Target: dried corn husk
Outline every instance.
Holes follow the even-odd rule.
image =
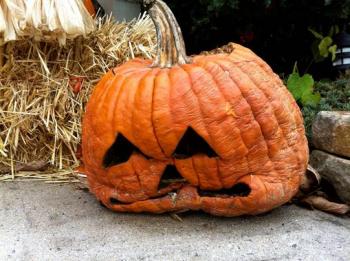
[[[20,36],[24,35],[24,30],[26,29],[25,12],[25,5],[23,0],[4,0],[4,4],[8,7],[7,23],[12,23],[13,28],[16,34],[16,35]]]
[[[4,31],[3,33],[4,41],[6,42],[10,41],[15,40],[17,36],[16,35],[15,29],[12,22],[10,11],[8,7],[5,2],[6,1],[2,1],[1,4],[2,9],[4,13],[5,22],[6,26]]]
[[[4,0],[0,3],[4,13],[4,20],[6,25],[4,31],[4,42],[20,39],[34,37],[37,41],[44,40],[58,40],[61,44],[65,44],[66,39],[71,39],[81,35],[85,36],[89,33],[93,31],[95,25],[93,19],[88,12],[83,4],[82,0]]]
[[[43,42],[38,42],[33,39],[16,41],[13,51],[13,66],[5,73],[0,73],[0,167],[5,173],[0,173],[0,180],[10,180],[17,177],[21,179],[44,180],[59,182],[73,181],[71,168],[79,165],[79,157],[77,153],[80,144],[82,115],[91,91],[102,75],[111,68],[134,57],[153,58],[155,53],[155,33],[152,21],[145,15],[129,23],[115,23],[108,17],[104,23],[97,23],[96,29],[84,38],[68,39],[65,46],[60,46],[57,41]],[[22,170],[34,169],[38,166],[37,161],[48,165],[49,170],[45,172],[32,171],[27,174]],[[81,79],[80,91],[74,92],[73,87],[75,78]]]
[[[0,3],[0,33],[3,33],[5,31],[6,27],[6,23],[4,14],[3,9]]]

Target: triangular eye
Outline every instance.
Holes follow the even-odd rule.
[[[203,154],[208,156],[209,157],[215,157],[219,156],[217,154],[202,137],[197,134],[191,127],[189,127],[184,134],[176,148],[175,152],[173,153],[173,157],[177,159],[185,159],[197,154]]]
[[[140,150],[129,141],[121,134],[118,134],[116,139],[112,146],[109,148],[105,155],[103,162],[104,167],[106,168],[115,165],[121,164],[128,161],[131,156],[134,152],[137,152],[142,154]],[[147,156],[143,154],[146,158],[148,158]]]

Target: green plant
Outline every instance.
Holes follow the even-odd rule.
[[[293,73],[289,75],[287,82],[287,85],[288,89],[292,94],[295,99],[298,103],[299,105],[306,106],[316,107],[320,101],[321,97],[319,93],[315,93],[314,90],[314,82],[315,84],[313,77],[309,74],[305,74],[301,77],[295,64],[293,71]]]
[[[312,123],[316,115],[319,111],[336,111],[334,110],[343,111],[350,111],[350,78],[343,78],[332,82],[320,81],[315,84],[315,91],[319,92],[322,98],[319,103],[316,107],[308,106],[303,107],[302,110],[307,137],[310,139],[312,137],[311,126],[312,128]]]
[[[324,36],[320,33],[310,28],[307,29],[316,37],[314,38],[316,38],[312,44],[312,46],[313,60],[316,62],[320,62],[327,58],[331,55],[331,60],[334,61],[336,56],[337,45],[336,44],[332,44],[333,42],[333,36],[339,33],[339,28],[336,24],[335,26],[331,26],[330,30],[327,36]]]

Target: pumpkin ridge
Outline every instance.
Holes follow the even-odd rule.
[[[129,159],[133,170],[135,176],[136,176],[138,183],[139,186],[142,193],[145,196],[149,197],[149,196],[145,191],[144,187],[142,183],[138,172],[136,168],[135,167],[134,162],[134,158],[131,158]]]
[[[132,131],[132,119],[129,119],[129,122],[124,120],[127,117],[124,112],[127,111],[129,112],[128,116],[133,113],[133,109],[129,110],[126,108],[132,108],[134,103],[135,97],[137,90],[139,84],[145,75],[149,73],[149,71],[142,71],[140,72],[136,71],[126,76],[126,78],[123,83],[120,87],[120,92],[119,90],[120,95],[118,95],[117,99],[114,104],[114,112],[112,120],[112,123],[114,135],[120,133],[127,139],[135,146],[137,147]],[[134,94],[132,98],[130,93],[131,87],[129,86],[134,86]],[[135,82],[129,83],[136,78],[137,78]],[[140,149],[146,156],[146,153]],[[122,94],[126,94],[123,97]]]
[[[176,147],[179,138],[178,132],[174,131],[175,130],[170,131],[169,128],[174,125],[173,113],[169,105],[171,96],[170,95],[170,90],[169,86],[164,87],[165,83],[171,86],[171,80],[168,68],[162,68],[160,72],[155,79],[153,91],[152,106],[152,125],[160,146],[163,150],[164,154],[168,159],[172,154]],[[175,148],[171,147],[173,142]]]
[[[219,77],[215,75],[213,75],[213,72],[209,71],[206,65],[212,63],[216,65],[221,69],[221,67],[219,66],[212,60],[207,61],[206,57],[202,57],[204,58],[196,61],[196,65],[199,67],[207,74],[208,78],[212,79],[213,84],[215,84],[216,89],[225,102],[225,103],[229,103],[228,99],[226,97],[222,91],[223,86],[217,81],[216,77]],[[245,147],[248,151],[248,149],[242,138],[241,132],[240,129],[236,127],[238,129],[241,142]],[[220,182],[222,187],[226,187],[223,185],[228,182],[224,182],[222,177],[218,175],[218,178]],[[218,161],[217,164],[217,172],[220,173],[219,168]],[[235,121],[234,121],[229,125],[232,125],[237,126]],[[208,132],[211,138],[211,136],[209,130]],[[245,157],[248,162],[246,155]],[[209,126],[208,129],[210,129]],[[224,56],[223,59],[225,58]]]
[[[192,165],[194,172],[195,173],[196,173],[197,178],[198,182],[198,186],[200,187],[202,183],[201,180],[201,178],[198,171],[197,172],[196,165],[194,159],[196,158],[192,157],[191,156]]]
[[[208,136],[210,140],[210,142],[206,140],[206,141],[209,145],[209,146],[213,148],[212,143],[213,145],[213,138],[209,130],[210,129],[208,126],[208,124],[203,120],[206,118],[202,108],[203,107],[197,94],[193,87],[193,78],[192,72],[189,72],[188,69],[190,67],[188,64],[187,66],[183,66],[184,71],[187,73],[191,82],[190,87],[193,94],[197,101],[200,114],[200,118],[202,123],[205,128],[205,131]],[[203,68],[197,65],[192,66],[198,68],[206,72]],[[188,127],[190,127],[198,133],[198,131],[192,125]],[[210,78],[211,76],[211,75],[207,73],[209,76]],[[202,138],[205,140],[205,139],[203,136]],[[221,157],[220,154],[219,157]]]
[[[92,150],[90,148],[92,147],[90,143],[91,143],[92,139],[85,139],[85,135],[88,136],[90,136],[90,125],[86,124],[84,126],[83,140],[84,139],[83,147],[84,153],[84,161],[92,162],[93,168],[95,168],[95,161],[93,160],[94,158],[91,154]],[[87,171],[88,176],[90,175],[89,171]],[[97,176],[96,174],[95,176]]]
[[[286,136],[285,129],[283,129],[283,124],[281,124],[281,120],[280,118],[276,116],[276,111],[273,105],[270,100],[270,105],[273,112],[274,117],[278,123],[278,128],[280,128],[284,139],[288,146],[288,150],[289,149],[295,152],[293,153],[299,153],[296,150],[295,146],[291,144],[289,139]],[[238,68],[247,75],[250,80],[251,78],[251,80],[264,95],[267,99],[266,90],[259,85],[254,78],[250,77],[250,76],[245,69],[239,66],[238,67]],[[292,117],[294,121],[295,121],[294,111],[289,111],[288,115],[292,114],[293,117]],[[297,156],[296,158],[298,162],[298,166],[300,169],[301,164],[300,160]],[[280,92],[282,88],[277,88],[278,92],[280,93]],[[291,130],[289,126],[288,132],[290,132]],[[295,133],[296,130],[295,129],[291,132]],[[286,122],[291,122],[290,119]],[[279,97],[283,97],[280,94],[279,95]],[[296,125],[296,122],[295,122],[292,123]]]
[[[154,156],[155,154],[153,150],[156,148],[156,154],[162,154],[163,159],[165,156],[164,151],[160,146],[158,138],[155,134],[152,120],[153,116],[153,105],[154,85],[155,79],[160,70],[154,69],[158,71],[151,70],[145,75],[142,78],[135,93],[135,96],[133,102],[133,109],[131,119],[131,127],[132,135],[135,140],[135,144],[138,144],[138,147],[142,147],[147,148],[152,151],[151,156],[157,158],[160,156]],[[137,115],[142,120],[147,116],[147,120],[143,121],[148,125],[143,127],[141,131],[136,125],[140,119],[136,120]],[[152,143],[155,142],[156,144],[150,146],[148,142],[147,142],[151,137]],[[149,110],[142,107],[145,104],[151,108]],[[152,129],[145,136],[144,133],[148,129]],[[149,92],[149,98],[146,99],[145,96],[148,96],[146,92]],[[137,135],[138,133],[142,133],[142,136]],[[144,155],[151,155],[148,152]],[[152,79],[147,79],[148,77],[152,77]],[[153,83],[151,84],[147,81],[148,80]],[[141,102],[138,102],[140,98]],[[147,115],[144,114],[147,112]]]
[[[113,90],[115,93],[114,99],[110,98],[114,101],[107,104],[112,105],[112,109],[111,107],[104,115],[106,116],[106,121],[109,122],[110,127],[113,131],[114,128],[113,123],[114,123],[113,119],[114,119],[115,110],[117,102],[116,102],[118,99],[120,95],[122,87],[124,84],[127,77],[122,77],[122,79],[120,83],[119,84],[118,76],[114,76],[115,78],[111,84],[111,85],[115,85],[113,86]],[[106,94],[109,94],[110,89],[106,89]],[[104,101],[99,102],[102,104],[107,103]],[[116,85],[112,84],[116,81]],[[111,95],[113,96],[113,92]],[[109,95],[106,96],[110,97]],[[97,136],[98,138],[100,137],[98,136]],[[115,87],[118,86],[117,88]]]
[[[100,118],[92,117],[95,113],[97,111],[101,112],[99,111],[103,110],[103,107],[105,104],[106,99],[110,98],[107,94],[114,86],[114,84],[112,84],[118,80],[118,78],[114,76],[111,76],[111,78],[109,82],[104,87],[101,91],[100,95],[97,99],[96,97],[96,101],[94,105],[96,108],[93,113],[90,114],[90,123],[92,126],[92,132],[93,132],[95,136],[99,137],[100,132],[99,134],[98,132],[100,129],[100,122],[97,121],[101,119]]]
[[[283,97],[287,97],[288,101],[292,104],[290,108],[292,112],[291,114],[292,114],[296,124],[296,128],[294,131],[298,133],[305,133],[302,117],[301,113],[297,105],[293,105],[296,103],[290,92],[284,86],[282,82],[279,78],[278,75],[274,74],[272,79],[275,84],[277,85],[279,90]],[[258,64],[259,67],[266,72],[265,68]],[[296,146],[296,144],[293,145]],[[300,119],[302,120],[297,120]]]
[[[113,75],[111,71],[108,71],[101,79],[93,90],[91,94],[91,97],[89,101],[89,104],[87,104],[87,109],[88,111],[89,107],[93,107],[92,104],[94,104],[98,101],[101,94],[102,94],[106,84],[109,82],[107,81],[111,81],[111,77],[113,77]]]
[[[226,97],[222,91],[223,86],[220,85],[222,84],[219,84],[215,76],[206,68],[206,64],[212,63],[216,65],[221,69],[221,68],[218,64],[211,60],[207,61],[206,60],[204,57],[201,61],[198,61],[199,66],[208,74],[210,78],[212,78],[214,84],[218,91],[224,99],[226,104],[228,103],[230,104],[229,100]],[[240,129],[236,127],[236,122],[231,123],[238,129],[241,140],[246,149],[249,151],[249,150],[242,137],[241,131]],[[221,176],[218,176],[219,179],[222,186],[222,187],[226,187],[223,185],[227,182],[224,182]],[[219,168],[218,161],[217,163],[217,169],[218,174],[220,173]],[[248,159],[246,154],[244,157],[248,163]]]
[[[260,63],[255,63],[267,74],[273,74],[273,77],[270,78],[276,85],[281,92],[282,90],[283,95],[280,96],[287,97],[289,102],[294,105],[295,101],[291,94],[284,85],[280,78],[274,73],[273,72],[269,66],[263,61]],[[301,113],[298,107],[296,106],[292,106],[292,109],[294,118],[298,117],[302,117]],[[303,124],[300,124],[300,121],[298,125],[298,126],[303,128]],[[299,121],[295,120],[296,123],[298,123],[298,122]],[[262,66],[265,65],[267,66]]]
[[[190,86],[190,88],[193,94],[197,101],[200,114],[201,121],[205,128],[206,132],[208,135],[210,140],[212,141],[213,139],[209,131],[209,129],[206,123],[203,119],[205,118],[203,113],[202,106],[200,102],[200,100],[197,94],[193,88],[193,80],[192,75],[188,70],[188,68],[191,66],[189,65],[184,65],[180,67],[187,73],[191,83]],[[196,157],[192,157],[192,164],[196,174],[197,174],[199,185],[201,186],[202,183],[201,180],[199,172],[197,171],[194,159]],[[209,146],[213,148],[212,144],[207,141],[206,141],[209,145]],[[197,65],[194,65],[197,67],[203,70],[203,68]],[[194,127],[193,126],[189,126],[191,127],[196,131]],[[218,180],[219,178],[221,185],[222,183],[222,182],[219,177]],[[221,157],[220,155],[217,156]],[[205,140],[203,137],[202,138]]]
[[[250,112],[252,112],[252,115],[259,126],[261,125],[256,121],[256,120],[254,116],[253,111],[250,104],[247,100],[246,97],[241,90],[241,89],[238,83],[232,78],[230,73],[227,74],[229,78],[232,82],[240,91],[240,93],[245,102],[250,108]],[[226,71],[228,72],[220,63],[212,61],[224,72]],[[245,148],[249,151],[250,149],[246,144],[243,138],[242,138],[242,134],[241,135],[242,141],[245,146]],[[242,132],[240,128],[238,128],[240,132],[241,133],[243,133]],[[227,62],[229,61],[225,59],[224,61]],[[260,129],[261,135],[263,134],[261,130]]]
[[[282,137],[283,139],[287,144],[289,148],[289,146],[288,142],[285,136],[285,134],[282,128],[281,128],[279,119],[276,117],[274,108],[273,107],[271,104],[271,101],[267,96],[265,92],[255,80],[251,77],[250,73],[246,71],[239,66],[237,66],[237,68],[242,74],[246,75],[250,82],[255,86],[257,90],[259,90],[262,96],[267,99],[268,102],[263,105],[266,106],[267,106],[271,112],[271,116],[276,120],[277,124],[277,128],[281,130]],[[257,118],[260,114],[264,112],[265,111],[261,111],[257,113],[253,113],[255,118]],[[271,140],[271,138],[265,136],[264,132],[262,132],[262,136],[263,135],[265,140]]]
[[[200,155],[201,157],[199,161],[200,165],[200,167],[205,175],[206,178],[209,184],[209,187],[205,188],[204,189],[212,191],[219,191],[223,189],[224,187],[221,180],[219,175],[218,174],[218,169],[217,158],[206,159],[204,155]]]
[[[85,120],[89,119],[90,130],[90,134],[94,135],[95,139],[102,144],[106,144],[102,140],[97,132],[100,128],[100,124],[96,124],[93,120],[97,118],[93,116],[95,115],[96,111],[101,111],[103,107],[101,107],[105,104],[105,100],[108,96],[108,93],[114,85],[113,83],[117,81],[118,81],[118,77],[112,74],[112,78],[109,83],[105,88],[101,90],[101,96],[96,98],[95,103],[97,103],[98,104],[94,104],[97,108],[95,111],[90,113],[90,110],[87,110],[86,117],[87,118],[83,120]],[[122,74],[120,77],[123,77],[124,82],[125,78]],[[112,126],[112,122],[111,121],[110,126]],[[94,125],[96,125],[99,127],[94,127]],[[102,95],[103,97],[101,101],[101,97]]]
[[[219,64],[214,61],[211,60],[207,61],[204,59],[203,59],[200,64],[201,64],[201,68],[204,69],[213,81],[215,84],[218,90],[218,91],[224,99],[226,104],[232,105],[230,104],[232,103],[228,100],[223,91],[224,86],[221,85],[216,78],[219,76],[214,76],[213,73],[211,73],[207,67],[208,66],[210,66],[210,64],[216,65],[218,69],[219,69],[224,73],[225,71],[219,65]],[[232,124],[237,129],[238,129],[240,138],[241,138],[242,143],[249,152],[249,149],[247,145],[242,137],[242,133],[240,129],[241,128],[237,128],[237,124],[236,121],[233,121]],[[243,98],[244,98],[241,92],[240,93]],[[233,113],[234,114],[235,114],[234,110]]]
[[[267,201],[267,196],[269,191],[266,185],[266,181],[263,181],[265,177],[265,176],[260,177],[262,176],[260,175],[254,175],[259,178],[259,179],[263,185],[265,190],[264,197],[265,195],[265,201]]]
[[[224,94],[222,90],[223,87],[218,83],[216,79],[206,67],[203,67],[204,71],[205,69],[209,75],[210,74],[217,87],[219,91],[225,99],[226,102],[230,104],[231,104]],[[250,150],[247,146],[242,136],[242,133],[240,128],[236,128],[239,130],[240,134],[241,141],[243,145],[244,145],[248,152],[244,157],[248,164],[249,169],[250,169],[248,157],[249,151]],[[213,60],[208,61],[210,62],[206,62],[202,61],[205,66],[205,63],[212,63],[218,66],[219,69],[223,72],[225,72],[220,65]],[[239,93],[242,95],[243,99],[245,99],[242,93],[242,92]],[[250,107],[250,105],[246,100],[246,102]],[[234,122],[234,126],[235,125],[238,123]],[[239,87],[236,83],[235,85],[239,88]],[[239,182],[238,181],[237,179],[235,183]],[[224,184],[223,182],[222,180],[222,184]],[[247,174],[244,175],[248,175],[248,172]],[[221,58],[224,59],[224,58],[225,57]],[[233,83],[235,82],[233,81],[232,81]],[[219,165],[218,168],[219,170]],[[244,176],[240,177],[241,178]],[[234,184],[233,185],[234,187]]]
[[[159,70],[153,79],[152,93],[151,110],[151,117],[150,122],[151,120],[151,125],[153,133],[153,134],[160,149],[162,154],[165,156],[163,157],[167,157],[167,156],[164,149],[163,148],[157,135],[155,125],[154,117],[155,99],[156,81],[157,77],[161,71],[162,70]]]
[[[239,132],[239,135],[241,139],[242,144],[243,144],[247,151],[249,152],[249,149],[244,140],[242,136],[242,130],[239,128],[237,128]],[[223,86],[222,88],[221,84],[217,84],[217,86],[219,90],[225,98],[227,102],[229,102],[230,105],[232,103],[228,101],[222,90]],[[207,63],[213,62],[212,63],[217,65],[219,70],[220,69],[223,73],[224,72],[226,71],[216,62],[211,60]],[[240,92],[240,96],[243,98],[248,105],[250,104],[244,99],[243,95],[238,86],[231,78],[232,77],[229,77],[231,80],[237,87]],[[250,168],[249,166],[248,153],[242,158],[247,162],[248,167]],[[232,174],[231,177],[235,179],[233,180],[237,180],[233,183],[236,183],[238,179],[237,178],[235,174]],[[203,60],[199,61],[202,63],[206,63],[205,59],[203,57]],[[217,82],[217,80],[212,76],[215,82]],[[223,60],[227,60],[223,57],[222,58]],[[249,169],[248,173],[251,172]],[[210,74],[209,70],[208,73]],[[205,68],[204,68],[205,70],[207,69]],[[240,178],[243,176],[239,177]],[[227,183],[226,181],[225,183]],[[236,123],[235,124],[236,126]],[[227,180],[227,177],[226,178]]]
[[[246,102],[250,108],[250,110],[255,122],[256,122],[260,129],[261,135],[264,137],[264,135],[262,130],[260,124],[255,117],[254,111],[253,110],[250,104],[246,98],[246,95],[241,91],[243,98]],[[229,70],[228,76],[235,85],[241,90],[241,87],[231,75],[231,71]],[[252,173],[252,171],[249,161],[248,157],[249,151],[247,155],[246,154],[246,159],[248,163],[249,173]],[[221,63],[217,63],[222,69],[224,72],[226,68],[223,68],[223,66]],[[265,138],[264,138],[264,142],[267,149],[269,150],[269,148]],[[268,152],[267,155],[270,161],[272,162],[272,160]],[[242,139],[244,144],[245,144],[244,139]],[[248,150],[248,151],[250,150],[246,147]],[[273,167],[274,169],[275,171],[275,167]],[[229,60],[228,62],[230,62]]]
[[[89,135],[93,135],[97,142],[101,143],[103,146],[105,143],[105,141],[103,141],[97,132],[97,129],[99,129],[93,126],[96,125],[100,126],[100,124],[96,123],[95,120],[96,119],[95,114],[96,111],[92,112],[88,108],[84,118],[84,122],[88,122],[90,124],[83,124],[87,126],[84,128],[89,128]],[[103,101],[101,101],[98,99],[96,99],[97,106],[103,106],[99,104],[103,104],[105,102],[104,100],[107,96],[108,91],[105,91],[104,95],[105,94],[106,94],[103,99]],[[105,90],[108,88],[112,88],[115,81],[117,81],[117,77],[116,79],[115,76],[112,76],[113,78]],[[90,158],[93,158],[90,154],[92,154],[89,152]],[[88,145],[88,147],[91,147],[91,145]],[[92,153],[93,154],[94,154],[94,152]]]
[[[176,168],[182,177],[183,176],[191,185],[195,186],[197,186],[199,185],[198,176],[193,167],[193,160],[191,156],[190,158],[183,160],[174,159],[174,164]],[[184,171],[184,169],[186,170],[190,169],[191,171],[192,172],[186,171]],[[183,173],[186,172],[187,172],[187,175]],[[185,164],[185,167],[183,167],[183,164]]]
[[[215,159],[216,165],[216,174],[221,185],[221,188],[225,188],[223,178],[221,176],[221,172],[220,172],[218,159],[217,158]]]
[[[273,74],[273,71],[269,65],[262,59],[251,50],[247,48],[241,46],[241,48],[236,48],[236,50],[235,54],[241,57],[243,57],[247,59],[251,58],[253,62],[257,64],[264,69],[264,70],[269,76],[272,72]],[[237,44],[236,45],[237,47]]]
[[[207,177],[206,173],[203,173],[203,171],[200,171],[200,164],[198,164],[202,159],[195,156],[191,157],[193,158],[194,165],[194,169],[196,172],[199,178],[200,183],[199,184],[199,188],[202,188],[207,189],[209,188],[205,188],[206,185],[207,187],[210,179]]]
[[[262,91],[266,98],[269,99],[269,103],[274,100],[278,100],[281,102],[283,102],[279,99],[278,98],[282,96],[280,93],[282,90],[282,86],[276,84],[277,88],[276,88],[279,93],[278,95],[273,93],[273,91],[271,94],[267,94],[266,89],[269,89],[269,87],[265,88],[262,88],[261,85],[257,84],[257,83],[256,79],[252,78],[247,72],[248,71],[241,66],[237,66],[241,69],[240,70],[244,72],[257,87],[258,89]],[[278,120],[280,119],[276,116],[274,107],[272,104],[271,107],[273,110],[275,115],[273,116]],[[289,114],[293,114],[294,111],[289,111]],[[262,68],[259,66],[255,63],[253,63],[254,65],[260,67],[258,68]],[[263,72],[265,72],[264,70]]]
[[[185,68],[191,68],[194,66],[190,65],[184,65],[176,67],[185,75],[189,82],[188,87],[188,93],[191,93],[191,95],[195,101],[195,104],[191,103],[192,104],[187,104],[191,111],[195,111],[196,115],[198,113],[195,118],[199,118],[199,130],[202,126],[205,133],[203,134],[207,134],[208,137],[209,135],[205,122],[203,120],[204,116],[200,106],[199,99],[193,89],[193,81],[191,75]],[[189,122],[185,125],[187,125],[183,130],[181,134],[178,142],[181,140],[184,135],[189,127],[193,129],[197,134],[207,142],[209,146],[211,146],[210,145],[198,131],[198,129],[194,127],[191,123],[192,122]],[[172,155],[175,151],[178,144],[178,143],[174,146],[172,153],[171,153]]]

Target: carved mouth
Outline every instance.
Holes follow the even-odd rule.
[[[165,170],[159,183],[158,190],[158,195],[147,200],[155,200],[163,198],[168,196],[172,196],[177,194],[181,191],[184,186],[191,186],[184,178],[180,175],[175,166],[171,165],[168,165]],[[217,190],[203,190],[197,187],[192,186],[196,191],[197,196],[202,197],[220,198],[224,199],[226,198],[243,197],[247,197],[251,192],[250,186],[244,183],[240,182],[229,188]],[[114,198],[110,198],[110,205],[128,205],[134,203],[125,203],[118,200]]]
[[[245,197],[249,195],[251,191],[251,189],[247,184],[243,183],[238,183],[233,186],[234,187],[214,191],[210,190],[204,190],[198,189],[198,195],[202,197],[219,197],[223,198],[240,196],[241,197]],[[182,184],[188,184],[186,180],[182,177],[174,165],[168,165],[164,171],[164,172],[161,178],[158,189],[159,190],[163,189],[167,187],[171,184],[181,183]]]

